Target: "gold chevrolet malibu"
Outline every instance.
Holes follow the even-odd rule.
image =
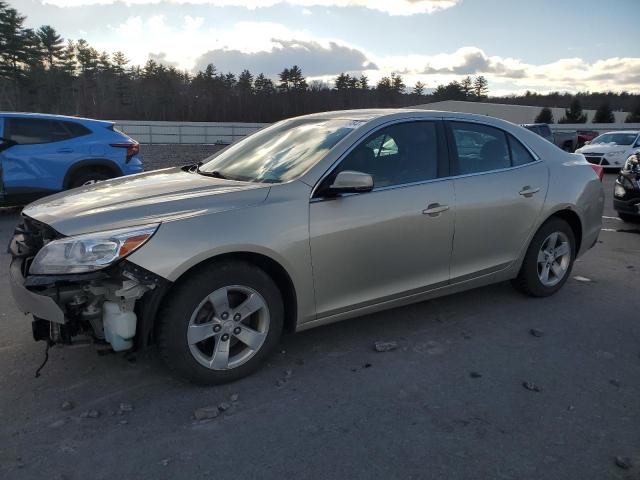
[[[568,279],[574,260],[597,243],[604,201],[601,167],[588,164],[582,155],[567,153],[535,134],[503,120],[461,113],[400,109],[396,110],[357,110],[320,113],[281,121],[242,140],[197,165],[159,170],[89,185],[41,199],[25,208],[10,245],[12,294],[22,311],[32,314],[34,339],[67,344],[87,335],[119,352],[156,344],[170,369],[197,383],[210,384],[235,380],[256,370],[275,347],[284,329],[296,331],[506,280],[526,294],[541,297],[556,293]]]

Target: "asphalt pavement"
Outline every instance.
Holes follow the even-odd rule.
[[[640,479],[640,226],[618,220],[611,206],[614,174],[604,178],[608,196],[599,243],[576,263],[571,278],[557,295],[542,300],[525,297],[504,283],[286,336],[267,366],[255,374],[232,384],[209,388],[195,387],[171,376],[153,349],[143,355],[99,354],[93,344],[51,349],[50,358],[39,379],[33,375],[44,357],[44,343],[32,341],[30,319],[17,311],[8,288],[8,254],[0,255],[0,479],[86,479],[142,478],[241,479],[245,478],[536,479]],[[8,242],[18,215],[0,214],[0,244]],[[193,419],[196,409],[221,406],[219,416],[203,421]],[[397,342],[398,349],[378,353],[373,347],[376,341]]]

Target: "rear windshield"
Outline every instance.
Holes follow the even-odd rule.
[[[637,133],[607,133],[599,136],[592,140],[591,144],[604,144],[611,143],[619,145],[631,145],[637,137]]]

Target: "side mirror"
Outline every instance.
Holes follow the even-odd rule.
[[[333,182],[324,192],[325,195],[336,195],[348,193],[359,193],[368,192],[372,190],[374,186],[374,182],[372,176],[368,174],[349,170],[338,173]]]

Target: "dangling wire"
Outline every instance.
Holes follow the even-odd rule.
[[[49,357],[49,351],[50,347],[55,343],[51,340],[47,338],[45,352],[45,357],[43,362],[36,371],[35,374],[35,378],[39,378],[41,370],[43,369],[47,362]]]

